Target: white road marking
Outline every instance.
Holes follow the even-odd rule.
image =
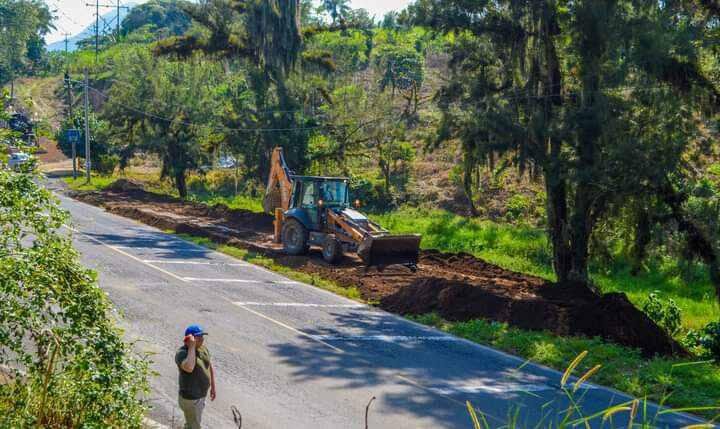
[[[441,395],[462,394],[467,394],[486,393],[497,394],[517,392],[537,392],[541,391],[554,390],[554,388],[550,386],[542,384],[530,384],[504,383],[500,382],[491,384],[447,386],[446,387],[428,386],[427,388]]]
[[[366,307],[365,305],[359,304],[321,304],[309,303],[287,302],[232,302],[236,305],[243,306],[265,306],[288,307],[302,307],[325,308],[357,308]]]
[[[228,266],[243,267],[250,266],[250,264],[240,263],[219,263],[215,262],[193,261],[186,261],[164,260],[142,260],[146,263],[166,264],[189,265],[198,265],[221,266]]]
[[[212,249],[178,248],[159,247],[141,246],[133,246],[117,245],[116,248],[121,249],[130,249],[147,250],[170,251],[180,253],[185,252],[189,252],[208,253],[212,252]]]
[[[358,341],[369,341],[392,342],[422,342],[426,341],[431,342],[456,342],[461,340],[458,338],[447,336],[415,336],[393,335],[314,335],[315,338],[324,341],[345,341],[349,342]]]
[[[280,280],[282,281],[277,281],[273,283],[282,284],[302,284],[302,283],[297,281],[291,280]]]
[[[119,249],[117,246],[113,246],[93,237],[81,232],[80,231],[69,226],[64,227],[88,239],[112,250],[134,260],[154,269],[174,278],[183,282],[187,282],[183,278],[175,274],[156,266],[149,263],[146,263],[141,259],[131,254]]]
[[[186,277],[182,277],[186,281],[209,282],[233,283],[267,283],[266,281],[258,280],[239,279],[221,278],[202,278]]]
[[[271,322],[294,332],[302,336],[322,344],[340,353],[344,353],[344,351],[313,336],[286,324],[247,307],[233,302],[233,304],[249,312],[267,320]]]

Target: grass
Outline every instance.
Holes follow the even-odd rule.
[[[333,282],[323,278],[316,274],[304,273],[277,263],[273,259],[245,249],[227,245],[218,244],[207,238],[193,236],[186,234],[175,234],[186,240],[228,255],[265,268],[294,280],[321,288],[347,298],[362,302],[360,291],[354,287],[347,288],[340,286]],[[174,231],[166,231],[170,233],[174,233]]]
[[[480,344],[484,344],[561,371],[582,351],[587,350],[588,354],[579,367],[579,373],[584,372],[596,365],[602,365],[601,370],[591,378],[593,382],[620,390],[636,397],[649,399],[656,402],[663,402],[672,408],[699,407],[718,407],[720,395],[720,368],[709,362],[697,362],[686,360],[657,357],[649,360],[642,357],[637,350],[605,342],[597,338],[563,337],[544,332],[522,330],[503,323],[478,319],[466,322],[449,322],[434,314],[408,317],[415,321]],[[717,415],[717,410],[709,410],[701,414],[710,419]]]
[[[86,183],[85,177],[79,177],[74,180],[70,177],[63,179],[71,189],[81,191],[100,191],[109,187],[112,183],[121,178],[131,179],[143,183],[144,189],[149,192],[177,197],[179,196],[176,189],[167,181],[162,181],[158,179],[156,174],[150,173],[142,173],[129,169],[121,175],[94,175],[90,184]],[[199,193],[189,192],[187,200],[212,205],[223,204],[232,209],[238,209],[261,213],[264,211],[262,205],[262,198],[258,197],[252,197],[244,195],[226,196],[203,192]]]
[[[507,269],[533,275],[553,281],[555,277],[552,267],[552,255],[545,231],[532,226],[505,224],[462,217],[442,210],[428,210],[407,208],[385,214],[372,216],[374,220],[394,232],[403,233],[417,232],[423,235],[422,247],[428,249],[432,248],[448,252],[467,252]],[[630,267],[620,259],[611,266],[601,270],[596,267],[591,272],[592,280],[605,292],[623,291],[636,306],[642,307],[649,293],[659,290],[663,298],[672,298],[682,310],[683,326],[686,330],[700,328],[720,318],[720,309],[714,297],[714,291],[705,269],[701,267],[682,267],[678,261],[668,258],[648,265],[645,271],[635,276],[630,273]]]
[[[71,189],[79,191],[97,191],[102,190],[110,186],[118,178],[106,176],[93,176],[91,182],[87,184],[86,178],[82,175],[79,174],[75,180],[71,177],[66,177],[62,179]]]

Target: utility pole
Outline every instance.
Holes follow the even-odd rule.
[[[99,10],[99,0],[96,0],[96,10],[95,39],[95,63],[97,64],[98,59],[99,43],[99,17],[100,19]],[[86,85],[87,85],[87,78],[86,80]],[[87,90],[87,86],[86,86],[86,90]]]
[[[117,10],[116,17],[117,21],[116,26],[116,35],[117,41],[119,41],[120,35],[120,11],[121,7],[120,4],[120,0],[116,0],[116,6]]]
[[[121,6],[119,0],[116,0],[116,5],[108,4],[100,4],[98,0],[96,0],[95,4],[90,3],[86,3],[86,6],[95,7],[96,11],[95,38],[95,49],[96,63],[98,58],[99,42],[99,24],[100,16],[99,12],[100,8],[112,8],[117,10],[117,17],[116,15],[117,22],[116,27],[118,40],[120,35],[120,10],[125,9],[129,10],[130,8],[127,6]]]
[[[84,100],[85,134],[85,159],[86,177],[87,183],[90,183],[91,179],[90,145],[89,124],[89,79],[87,66],[84,70]]]
[[[68,111],[69,117],[72,121],[73,115],[73,101],[72,88],[70,80],[69,71],[66,71],[65,75],[66,91],[68,107]],[[71,142],[71,154],[73,170],[73,179],[77,179],[77,164],[76,160],[77,156],[76,151],[76,141],[74,138]]]
[[[73,101],[72,88],[70,80],[69,70],[67,66],[68,62],[68,36],[71,33],[63,33],[64,37],[65,47],[65,57],[66,67],[65,76],[66,92],[69,118],[72,120],[73,116]],[[71,153],[73,173],[72,176],[74,181],[77,177],[76,147],[76,141],[73,139],[71,143]]]

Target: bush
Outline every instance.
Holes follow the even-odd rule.
[[[0,171],[0,231],[0,323],[0,365],[11,370],[13,383],[0,385],[0,428],[46,427],[59,428],[82,427],[88,428],[111,427],[139,428],[146,408],[139,397],[147,393],[147,361],[135,357],[110,318],[110,303],[103,291],[97,286],[95,273],[82,267],[68,235],[57,231],[67,222],[67,214],[60,209],[57,201],[48,190],[38,187],[34,175]],[[32,241],[24,240],[27,235],[34,237]]]
[[[225,195],[233,195],[235,192],[235,176],[233,171],[211,170],[205,176],[205,185],[207,190],[213,193]]]
[[[515,194],[508,199],[506,206],[506,215],[507,219],[511,221],[515,221],[525,217],[530,211],[533,205],[531,200],[527,196],[520,194]]]
[[[350,193],[351,203],[357,199],[361,201],[362,209],[367,211],[380,212],[386,212],[396,208],[392,196],[386,192],[382,184],[373,182],[364,178],[352,178],[350,186]]]
[[[648,316],[671,335],[676,335],[679,331],[681,327],[681,311],[673,299],[664,300],[660,298],[658,292],[648,294],[648,298],[642,309]]]
[[[102,154],[104,155],[99,155],[95,165],[93,166],[96,171],[102,175],[109,175],[113,173],[118,165],[120,161],[120,157],[117,155]]]
[[[189,174],[186,179],[186,183],[188,190],[191,194],[202,194],[207,192],[206,184],[204,179],[202,175],[196,174]]]
[[[708,324],[701,330],[690,330],[682,340],[683,345],[690,350],[702,357],[720,360],[720,322],[716,321]]]

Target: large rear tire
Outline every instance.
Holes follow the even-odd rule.
[[[323,243],[322,251],[323,257],[325,261],[331,264],[336,264],[341,260],[343,256],[343,252],[342,245],[339,240],[332,236],[333,235],[328,235]]]
[[[290,255],[301,255],[307,253],[308,249],[308,238],[309,234],[307,230],[300,222],[293,218],[288,218],[283,224],[281,235],[284,251]]]

